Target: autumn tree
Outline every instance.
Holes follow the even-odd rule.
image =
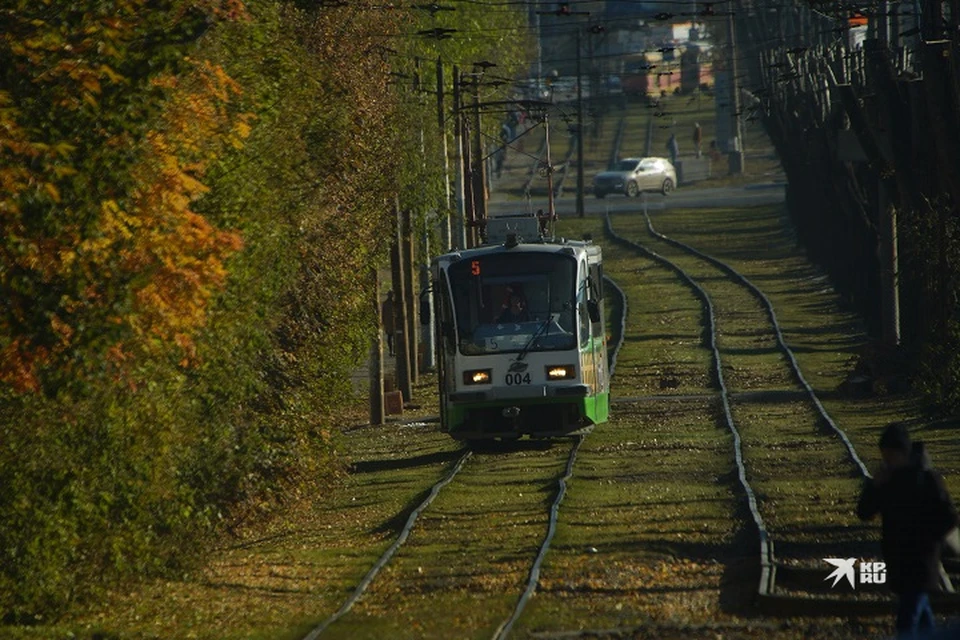
[[[0,482],[0,617],[22,621],[58,609],[106,577],[178,571],[210,533],[268,511],[310,482],[334,482],[340,467],[334,451],[338,416],[354,399],[348,378],[375,333],[370,302],[375,293],[363,275],[384,265],[391,231],[390,204],[396,195],[421,218],[444,207],[438,137],[433,102],[397,77],[410,74],[419,60],[497,59],[506,75],[517,43],[514,14],[465,5],[456,19],[477,32],[445,43],[418,36],[437,19],[414,6],[226,0],[12,0],[0,8]]]

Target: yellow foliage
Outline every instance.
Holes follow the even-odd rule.
[[[60,201],[60,193],[58,189],[55,184],[51,183],[44,183],[43,187],[53,201],[59,203]]]
[[[147,137],[144,158],[132,171],[139,185],[129,215],[116,211],[104,220],[113,222],[118,230],[129,229],[131,218],[140,228],[126,257],[127,264],[139,271],[151,273],[152,277],[135,291],[135,329],[142,338],[157,337],[174,342],[184,354],[183,365],[192,362],[195,357],[191,334],[205,322],[207,304],[226,278],[225,258],[242,247],[240,235],[215,229],[207,220],[190,209],[191,203],[209,190],[200,179],[209,163],[218,157],[220,146],[215,141],[236,142],[231,136],[236,124],[231,122],[224,102],[239,90],[220,68],[199,61],[194,67],[197,74],[188,78],[161,77],[157,83],[176,90],[163,119],[164,128],[153,132]]]
[[[76,283],[84,293],[63,296],[58,307],[47,315],[49,326],[37,333],[54,339],[38,341],[28,334],[17,335],[29,322],[31,300],[27,295],[10,304],[9,319],[0,318],[0,379],[21,391],[39,390],[38,370],[73,347],[78,329],[70,324],[72,316],[103,317],[98,309],[127,308],[123,314],[108,313],[109,324],[129,336],[100,354],[115,372],[130,364],[136,352],[177,349],[184,367],[197,361],[192,335],[204,324],[211,299],[223,285],[227,276],[226,259],[243,246],[238,233],[218,229],[191,208],[208,190],[202,179],[207,169],[227,149],[241,147],[251,130],[252,115],[233,113],[229,103],[240,94],[240,88],[220,67],[203,60],[188,60],[188,70],[177,75],[167,73],[151,79],[151,95],[165,95],[152,131],[138,139],[125,130],[104,131],[103,146],[133,159],[124,192],[107,194],[100,203],[72,202],[64,185],[83,171],[99,171],[100,167],[79,164],[74,156],[78,148],[69,141],[48,138],[43,128],[22,126],[33,114],[22,114],[8,92],[0,91],[0,229],[8,240],[0,249],[0,284],[8,288],[7,273],[26,272],[38,283]],[[47,86],[52,107],[88,117],[95,128],[106,85],[129,85],[119,72],[126,42],[149,3],[145,0],[117,0],[116,16],[86,16],[76,33],[61,33],[60,26],[37,19],[27,37],[3,40],[26,70],[34,72],[33,82]],[[56,231],[37,233],[20,218],[25,197],[56,211]],[[246,18],[244,4],[238,0],[199,0],[200,7],[211,15]]]

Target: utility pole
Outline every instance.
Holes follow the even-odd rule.
[[[901,339],[900,326],[898,249],[897,224],[897,213],[895,205],[891,202],[886,186],[882,180],[878,180],[879,233],[881,278],[881,304],[882,340],[885,345],[898,346]]]
[[[463,221],[465,241],[464,248],[472,248],[475,244],[474,240],[475,218],[475,204],[473,170],[474,172],[470,140],[468,119],[464,116],[463,101],[463,78],[461,74],[455,95],[457,96],[457,117],[460,130],[460,155],[462,166],[462,174],[464,213]]]
[[[577,176],[576,209],[578,217],[583,218],[585,214],[584,197],[584,163],[583,140],[583,115],[584,107],[582,93],[582,72],[581,33],[578,28],[576,39],[577,50],[576,61],[577,83],[577,153]]]
[[[407,207],[402,211],[403,235],[402,249],[405,262],[404,269],[406,297],[406,311],[409,334],[409,355],[411,381],[414,385],[418,381],[421,364],[419,356],[420,332],[418,328],[418,310],[416,290],[414,285],[415,275],[423,272],[423,264],[417,267],[414,237],[415,233],[411,211]],[[421,60],[416,57],[413,80],[413,91],[418,103],[422,105]],[[425,164],[425,137],[423,117],[426,109],[420,108],[419,113],[419,137],[421,162]],[[419,257],[421,261],[428,260],[427,242],[428,232],[427,226],[429,216],[424,214],[422,222],[423,226],[421,233],[423,249]]]
[[[551,157],[549,114],[545,108],[544,113],[545,141],[546,171],[548,194],[548,212],[549,220],[552,224],[556,217],[554,196],[553,167]]]
[[[453,245],[450,213],[451,207],[451,196],[448,146],[445,125],[444,69],[442,59],[438,56],[436,63],[436,92],[438,125],[442,144],[443,177],[444,181],[444,215],[442,216],[440,234],[444,250],[449,250]]]
[[[372,341],[369,362],[369,417],[371,425],[384,425],[385,410],[384,405],[383,363],[382,326],[380,295],[380,286],[378,270],[375,266],[371,269],[370,278],[372,282],[372,298],[377,330],[376,336]]]
[[[425,294],[430,288],[430,242],[429,226],[425,220],[421,246],[421,260],[419,276],[420,294],[416,301],[415,322],[420,324],[420,340],[423,345],[423,356],[420,362],[420,372],[426,373],[436,367],[436,353],[433,333],[434,323],[433,297]],[[444,73],[442,61],[438,56],[436,63],[436,86],[437,120],[442,146],[444,193],[443,211],[440,217],[440,242],[444,252],[451,248],[451,220],[450,211],[451,199],[447,139],[445,128],[444,97]],[[421,304],[426,306],[426,323],[422,323],[419,313]]]
[[[878,3],[879,13],[878,11],[877,39],[882,47],[887,47],[890,43],[890,3],[886,0],[882,0]]]
[[[467,195],[466,166],[468,161],[464,156],[463,131],[461,101],[461,76],[458,65],[453,65],[453,101],[455,162],[455,189],[456,207],[452,227],[453,234],[450,249],[466,249],[466,211]]]
[[[429,234],[424,233],[421,246],[422,256],[419,274],[419,283],[420,295],[413,300],[415,305],[412,314],[413,322],[420,324],[420,342],[423,346],[423,355],[420,361],[420,372],[425,373],[433,369],[436,365],[436,355],[433,337],[434,313],[432,297],[426,293],[430,290],[429,247]],[[421,305],[426,306],[426,323],[421,322],[419,313]]]
[[[410,209],[404,208],[401,212],[401,224],[400,253],[403,263],[402,270],[403,284],[404,328],[406,335],[407,359],[409,369],[408,373],[411,385],[416,383],[418,379],[418,337],[416,329],[416,312],[414,282],[413,234],[411,214]]]
[[[397,330],[395,339],[396,371],[397,385],[403,396],[405,402],[412,401],[412,391],[409,338],[409,329],[406,300],[409,292],[405,291],[404,263],[403,254],[401,247],[403,243],[401,213],[397,197],[394,202],[393,216],[394,220],[393,231],[394,235],[391,246],[391,264],[393,289],[395,294],[395,323]]]
[[[472,159],[471,163],[473,191],[473,215],[471,228],[472,246],[479,244],[481,226],[486,222],[486,194],[485,163],[483,159],[483,148],[481,136],[481,119],[479,103],[480,81],[481,75],[474,74],[473,79],[473,104]]]
[[[735,146],[728,151],[728,163],[729,173],[735,175],[743,174],[744,168],[744,149],[741,110],[740,95],[738,80],[739,76],[738,67],[738,52],[736,42],[736,32],[733,11],[728,13],[727,25],[728,29],[728,37],[730,85],[732,109],[733,127],[735,138]]]

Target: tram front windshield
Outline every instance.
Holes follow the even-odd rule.
[[[451,265],[448,271],[453,296],[460,352],[466,355],[529,351],[569,350],[576,347],[576,263],[572,256],[549,253],[525,253],[513,252],[488,255],[473,259],[466,259]]]

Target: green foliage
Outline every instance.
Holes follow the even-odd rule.
[[[912,345],[916,372],[915,387],[946,414],[960,412],[960,306],[960,223],[948,202],[925,202],[925,210],[904,212],[900,221],[900,284],[903,327],[907,343]]]
[[[430,15],[383,10],[379,5],[316,8],[316,4],[259,0],[123,0],[76,2],[45,0],[0,10],[0,227],[5,232],[0,243],[0,488],[0,617],[28,622],[123,577],[182,571],[210,534],[273,507],[295,483],[326,482],[340,470],[333,443],[337,415],[352,398],[348,374],[367,354],[374,327],[374,271],[384,265],[394,226],[394,197],[421,221],[442,207],[441,139],[432,98],[392,83],[391,71],[410,73],[416,58],[509,55],[516,49],[495,39],[428,44],[409,31],[432,26]],[[474,27],[509,23],[513,14],[463,7]]]

